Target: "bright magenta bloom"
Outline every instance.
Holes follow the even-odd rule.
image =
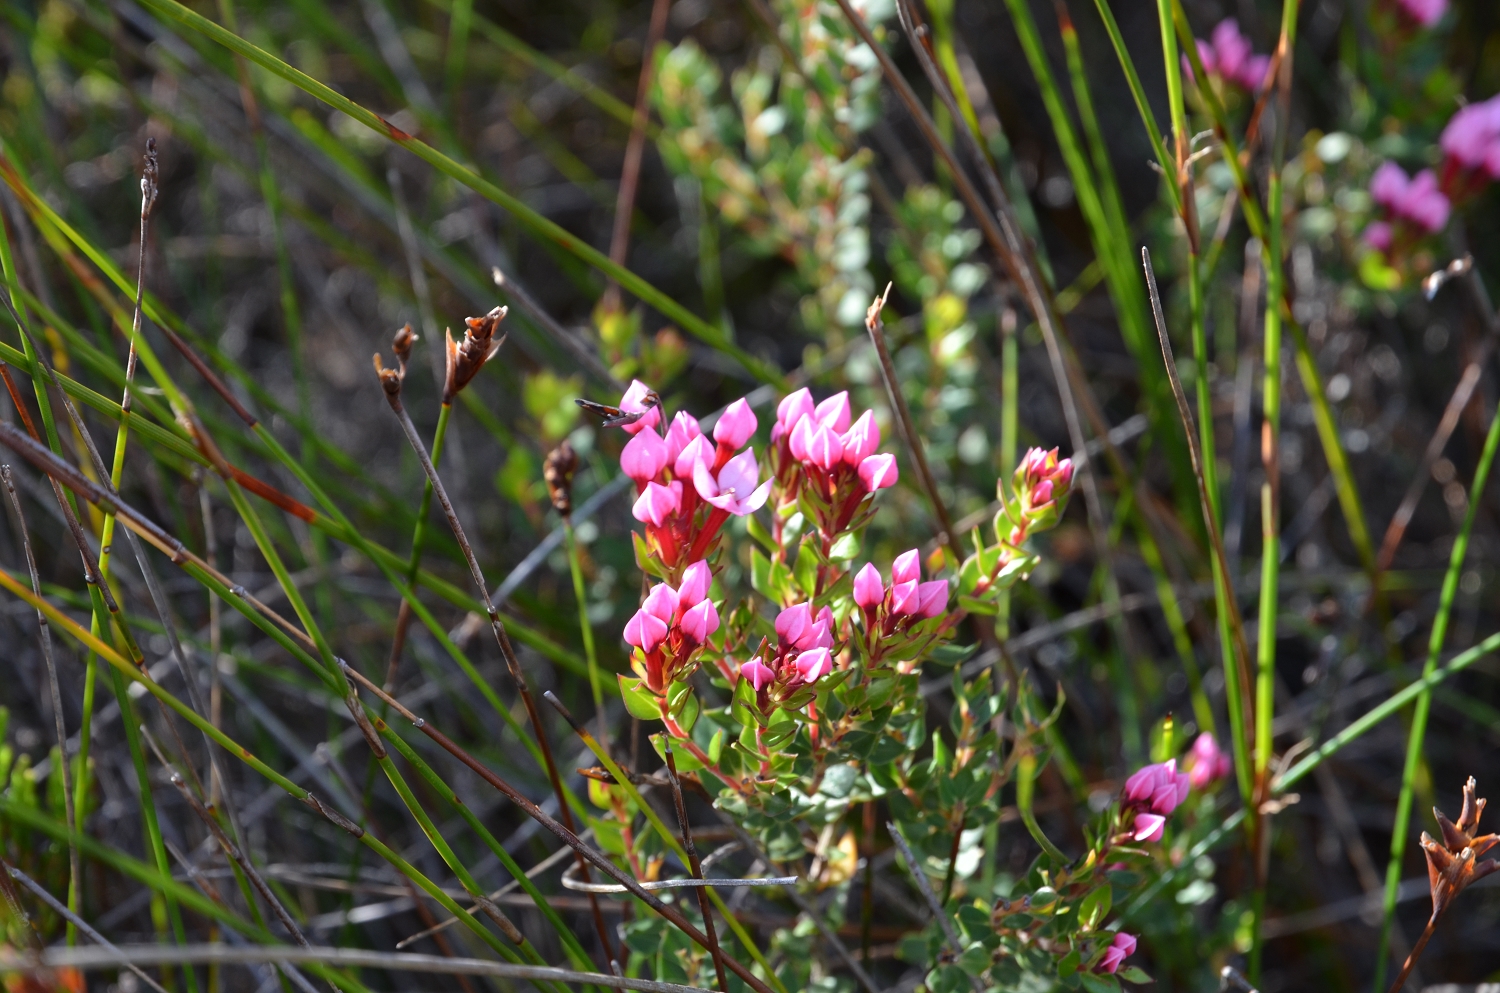
[[[819,647],[801,653],[795,660],[795,665],[803,683],[812,683],[831,672],[833,667],[832,655],[829,647]]]
[[[674,464],[686,447],[695,439],[703,435],[698,420],[684,410],[675,415],[668,429],[665,440],[668,464]]]
[[[1138,842],[1152,842],[1159,841],[1163,836],[1166,818],[1161,815],[1149,813],[1140,813],[1134,817],[1133,839]]]
[[[735,451],[745,444],[754,434],[758,426],[757,419],[745,398],[733,402],[723,413],[715,425],[712,435],[717,443],[731,451]]]
[[[658,407],[652,407],[647,410],[644,400],[651,389],[638,380],[634,380],[621,399],[619,406],[620,410],[629,413],[647,411],[639,420],[622,426],[626,432],[633,435],[650,428],[655,428],[660,422],[660,411]]]
[[[620,461],[622,470],[641,487],[655,478],[668,463],[668,446],[654,429],[637,432],[626,444],[621,452]]]
[[[902,584],[920,579],[920,552],[915,548],[907,551],[898,556],[892,564],[891,579],[893,584]]]
[[[693,468],[693,482],[699,495],[715,507],[738,516],[748,515],[763,506],[769,496],[772,483],[770,479],[758,485],[759,470],[753,450],[748,449],[727,462],[714,479],[708,466],[700,461]]]
[[[678,625],[684,636],[695,645],[704,644],[711,635],[718,630],[720,623],[716,608],[711,600],[704,599],[685,611]]]
[[[1240,31],[1236,19],[1228,18],[1217,24],[1211,33],[1211,43],[1197,39],[1197,46],[1205,71],[1247,91],[1254,92],[1261,86],[1269,69],[1270,61],[1269,56],[1253,54],[1251,43]],[[1184,56],[1183,61],[1186,73],[1191,78],[1192,72],[1189,60]]]
[[[843,458],[846,463],[856,467],[865,459],[875,454],[881,442],[881,435],[872,411],[867,410],[855,421],[853,425],[841,438],[843,449]]]
[[[1439,231],[1446,225],[1451,208],[1448,198],[1439,190],[1436,176],[1431,169],[1423,170],[1409,179],[1404,171],[1394,163],[1386,161],[1377,169],[1371,180],[1370,193],[1375,202],[1388,209],[1397,219],[1409,221],[1427,233]]]
[[[1171,814],[1186,798],[1190,785],[1188,774],[1177,772],[1175,759],[1170,759],[1165,762],[1145,766],[1127,779],[1123,795],[1127,804],[1148,808],[1153,813],[1165,816]]]
[[[855,576],[853,584],[853,597],[857,605],[863,608],[872,609],[879,606],[884,597],[884,588],[879,571],[872,563],[867,563]]]
[[[668,631],[667,622],[643,607],[634,614],[626,624],[623,633],[624,640],[648,654],[658,647],[666,638]]]
[[[693,607],[704,600],[712,583],[712,573],[707,563],[700,560],[689,565],[683,572],[678,591],[679,609],[684,610]]]
[[[1122,932],[1116,932],[1111,944],[1095,967],[1094,972],[1114,974],[1126,958],[1135,952],[1138,943],[1135,936]]]
[[[774,443],[784,436],[789,435],[803,417],[814,414],[815,406],[810,390],[802,388],[782,399],[778,405],[776,423],[773,427],[771,440]]]
[[[948,601],[949,589],[947,581],[943,580],[935,580],[928,582],[920,583],[917,590],[918,604],[916,612],[927,618],[933,618],[941,616],[946,610]]]
[[[1197,738],[1191,748],[1187,761],[1189,765],[1188,772],[1191,787],[1200,790],[1217,780],[1228,776],[1232,767],[1231,759],[1223,752],[1212,734],[1204,731]]]
[[[813,416],[814,420],[835,432],[842,433],[849,428],[851,412],[847,391],[842,391],[817,404]]]
[[[898,472],[894,455],[889,453],[881,453],[868,457],[859,464],[858,475],[867,491],[871,492],[892,486],[898,481]]]
[[[681,496],[681,483],[674,481],[667,487],[653,481],[648,483],[633,505],[632,513],[636,520],[661,528],[664,521],[679,509]]]
[[[680,478],[688,479],[693,476],[695,466],[700,463],[710,468],[714,461],[715,447],[701,434],[687,443],[675,459],[673,466],[674,475]]]
[[[757,659],[753,659],[743,664],[740,669],[740,675],[749,681],[758,694],[775,679],[773,671]]]

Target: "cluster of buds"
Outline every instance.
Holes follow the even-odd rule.
[[[1092,968],[1095,973],[1113,974],[1117,972],[1125,959],[1135,952],[1138,943],[1136,937],[1125,932],[1116,932],[1100,959]]]
[[[645,524],[647,553],[671,576],[679,576],[682,569],[706,557],[728,516],[745,516],[765,505],[773,481],[760,482],[758,464],[753,449],[738,450],[752,438],[759,423],[744,398],[728,406],[714,427],[711,443],[695,418],[683,411],[674,416],[664,436],[658,431],[662,416],[659,404],[646,402],[655,395],[637,380],[621,399],[620,411],[641,416],[619,424],[632,436],[620,455],[622,470],[635,481],[638,495],[632,509],[635,518]]]
[[[1187,798],[1191,783],[1187,773],[1177,771],[1175,758],[1163,762],[1145,766],[1127,779],[1122,798],[1122,815],[1134,813],[1133,823],[1129,836],[1134,842],[1154,842],[1162,839],[1166,818]]]
[[[696,664],[699,653],[720,626],[717,608],[708,596],[713,577],[707,562],[699,561],[687,566],[677,589],[663,582],[652,586],[640,609],[625,623],[623,639],[637,650],[632,653],[632,666],[641,678],[643,687],[655,696],[664,698],[672,683],[686,677]]]
[[[1470,776],[1463,789],[1463,803],[1459,819],[1456,824],[1435,808],[1433,812],[1438,822],[1442,836],[1441,843],[1423,831],[1420,842],[1427,859],[1434,920],[1441,915],[1464,888],[1500,868],[1500,863],[1492,859],[1476,861],[1500,843],[1500,837],[1495,834],[1477,835],[1478,825],[1487,801],[1476,796],[1477,782]]]
[[[919,551],[911,549],[896,558],[892,565],[889,585],[884,584],[880,571],[873,563],[867,563],[853,578],[853,598],[861,613],[865,635],[865,649],[873,665],[891,649],[899,646],[899,637],[910,634],[921,622],[943,616],[948,609],[949,585],[946,580],[921,581]]]
[[[1049,529],[1055,525],[1064,511],[1073,476],[1073,466],[1070,459],[1058,457],[1058,449],[1047,450],[1032,448],[1025,455],[1015,471],[1012,482],[1013,495],[1004,501],[1002,512],[1012,525],[1008,539],[1010,545],[1021,546],[1032,531]],[[1000,533],[1001,523],[997,516],[996,531]]]
[[[824,535],[834,535],[858,526],[856,516],[872,493],[894,485],[899,477],[894,455],[877,452],[882,438],[872,411],[866,411],[852,423],[848,392],[841,392],[816,404],[806,387],[784,398],[778,406],[777,419],[771,434],[774,471],[787,505],[801,497]]]
[[[1270,65],[1270,57],[1254,53],[1250,41],[1241,33],[1236,19],[1228,18],[1219,22],[1212,31],[1210,41],[1195,39],[1199,55],[1206,73],[1252,94],[1258,91],[1265,81]],[[1194,75],[1189,59],[1184,54],[1182,61],[1185,74],[1191,79]]]
[[[1374,202],[1384,210],[1384,218],[1370,223],[1365,229],[1364,240],[1379,251],[1389,253],[1394,249],[1399,250],[1420,239],[1442,230],[1447,224],[1451,211],[1450,199],[1439,189],[1437,177],[1431,169],[1425,169],[1410,177],[1395,163],[1388,161],[1381,164],[1372,177],[1370,185],[1370,194]]]
[[[1195,740],[1184,762],[1191,787],[1196,790],[1204,790],[1213,783],[1227,777],[1233,768],[1230,757],[1222,751],[1214,735],[1209,732],[1203,732]]]
[[[739,667],[739,675],[754,692],[759,713],[767,717],[779,707],[797,711],[811,700],[813,692],[809,687],[833,671],[834,621],[831,610],[825,607],[815,615],[810,603],[804,602],[781,610],[775,622],[777,641],[773,649],[764,641],[757,656]]]

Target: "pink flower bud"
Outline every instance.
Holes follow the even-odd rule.
[[[1138,842],[1152,842],[1159,841],[1163,836],[1166,818],[1161,815],[1150,813],[1139,813],[1134,817],[1133,832],[1133,839]]]
[[[735,401],[726,408],[713,429],[714,440],[732,451],[740,448],[753,436],[758,426],[758,421],[745,398]]]
[[[1175,759],[1170,759],[1165,762],[1145,766],[1127,779],[1123,797],[1128,803],[1146,807],[1156,814],[1169,815],[1186,799],[1190,786],[1188,774],[1177,772]]]
[[[712,600],[704,599],[685,612],[680,623],[680,629],[685,636],[694,643],[701,645],[720,627],[720,621]]]
[[[820,618],[811,625],[793,645],[800,650],[808,650],[822,648],[831,648],[833,644],[831,620]]]
[[[841,433],[848,429],[850,421],[850,407],[847,391],[842,391],[818,404],[814,413],[815,420],[835,432]]]
[[[1033,507],[1043,506],[1051,502],[1053,494],[1053,485],[1050,479],[1043,479],[1032,491],[1030,503]]]
[[[696,418],[684,411],[676,414],[670,425],[665,438],[668,464],[673,464],[690,442],[703,434]]]
[[[806,461],[808,457],[808,444],[817,425],[811,414],[802,416],[794,422],[790,431],[789,442],[789,450],[793,457],[801,461]]]
[[[665,623],[670,624],[677,615],[679,599],[677,592],[665,583],[658,583],[651,588],[642,604],[641,609],[660,619]]]
[[[757,659],[752,659],[741,666],[740,675],[749,681],[754,690],[758,693],[774,681],[774,674],[772,670]]]
[[[918,604],[917,613],[927,618],[934,618],[942,615],[947,609],[949,590],[947,580],[936,580],[918,584]]]
[[[713,579],[711,570],[707,563],[701,560],[691,564],[684,570],[678,590],[679,609],[685,610],[699,604],[707,595]]]
[[[858,475],[867,492],[872,492],[895,485],[898,480],[898,473],[895,456],[889,453],[881,453],[866,458],[859,464]]]
[[[639,610],[627,621],[622,635],[626,642],[648,653],[653,650],[664,641],[668,632],[668,626],[662,619],[644,609]]]
[[[622,470],[639,484],[644,483],[655,478],[668,461],[668,454],[665,442],[653,429],[636,433],[624,447],[621,453],[620,460]]]
[[[915,579],[904,583],[893,583],[891,590],[891,613],[896,616],[906,616],[916,614],[920,605],[919,584]]]
[[[712,465],[714,458],[714,445],[701,434],[688,442],[674,460],[673,467],[674,475],[681,479],[691,479],[696,465],[702,463],[707,467]]]
[[[1197,737],[1190,751],[1189,758],[1190,767],[1188,772],[1191,788],[1201,790],[1216,780],[1229,775],[1231,764],[1229,757],[1224,754],[1211,732],[1203,732]]]
[[[648,411],[639,420],[622,426],[626,432],[633,435],[650,428],[654,428],[660,423],[660,408],[655,406],[647,409],[644,401],[647,394],[651,392],[649,387],[638,380],[633,380],[631,385],[622,397],[618,406],[622,412],[633,413],[644,410]]]
[[[803,602],[782,610],[775,619],[775,629],[779,640],[783,647],[794,647],[812,625],[811,603]]]
[[[1122,932],[1117,932],[1110,945],[1094,968],[1095,973],[1116,973],[1125,958],[1134,953],[1137,947],[1137,940],[1135,936]]]
[[[857,605],[866,609],[873,609],[881,603],[884,597],[884,587],[879,571],[872,563],[867,563],[855,576],[853,586],[853,597]]]
[[[795,660],[795,665],[804,683],[812,683],[832,671],[832,653],[827,647],[821,647],[802,652]]]
[[[802,417],[814,414],[815,406],[810,391],[806,388],[802,388],[782,399],[778,405],[776,423],[772,431],[772,442],[778,441],[780,437],[789,434]]]
[[[920,551],[914,548],[907,551],[898,556],[893,563],[891,575],[893,585],[920,580]]]
[[[844,448],[843,459],[847,464],[857,467],[862,461],[875,453],[880,444],[881,436],[872,411],[866,410],[841,439]]]
[[[653,481],[646,484],[646,488],[637,498],[632,508],[632,513],[636,520],[660,527],[667,518],[676,513],[680,506],[680,483],[674,481],[670,488]]]
[[[808,438],[806,446],[808,461],[826,471],[831,471],[839,465],[843,457],[843,446],[839,435],[820,423]]]

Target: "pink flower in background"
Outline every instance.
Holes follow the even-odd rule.
[[[661,528],[666,519],[678,511],[681,500],[681,482],[674,481],[667,487],[653,481],[648,483],[633,505],[632,513],[636,520]]]
[[[772,481],[768,480],[758,485],[759,470],[753,450],[747,450],[728,461],[715,478],[703,461],[694,465],[693,480],[698,495],[715,507],[738,516],[745,516],[760,508],[769,497]]]
[[[1126,958],[1135,952],[1138,943],[1135,936],[1122,932],[1117,932],[1114,936],[1110,945],[1094,968],[1095,973],[1115,973]]]
[[[1216,25],[1211,33],[1211,42],[1196,40],[1199,55],[1205,71],[1245,90],[1254,92],[1263,84],[1270,65],[1270,56],[1254,54],[1250,41],[1240,32],[1236,19],[1228,18]],[[1191,61],[1183,55],[1184,71],[1192,79]]]
[[[622,426],[626,432],[633,435],[650,428],[655,428],[660,422],[660,409],[654,406],[648,409],[644,401],[651,389],[638,380],[634,380],[621,399],[619,406],[620,410],[629,413],[647,411],[639,420]]]
[[[754,434],[758,426],[758,421],[746,399],[742,398],[735,401],[726,408],[713,428],[713,437],[717,443],[732,452],[744,445]]]
[[[1397,9],[1405,16],[1422,28],[1431,28],[1448,10],[1448,0],[1396,0]]]
[[[1187,758],[1189,782],[1192,788],[1201,790],[1215,781],[1229,776],[1232,766],[1231,760],[1221,749],[1214,736],[1208,732],[1203,732],[1196,738]]]
[[[1452,117],[1442,133],[1439,143],[1446,156],[1442,172],[1442,189],[1452,197],[1461,200],[1477,192],[1489,181],[1500,179],[1500,94],[1486,101],[1470,104],[1462,108]]]
[[[1186,799],[1190,786],[1188,774],[1177,772],[1175,759],[1170,759],[1162,763],[1147,765],[1130,776],[1126,781],[1123,797],[1128,804],[1147,808],[1153,813],[1165,816],[1170,814]]]
[[[1397,219],[1411,222],[1428,233],[1439,231],[1446,225],[1450,211],[1449,199],[1439,190],[1436,176],[1429,168],[1410,178],[1396,163],[1386,161],[1377,169],[1371,180],[1370,193],[1375,202],[1388,210]]]
[[[757,659],[744,663],[740,668],[740,675],[748,680],[757,693],[773,682],[775,675],[771,669]]]
[[[1388,252],[1392,246],[1394,238],[1391,224],[1381,221],[1374,221],[1367,225],[1362,237],[1365,242],[1374,248],[1382,252]]]

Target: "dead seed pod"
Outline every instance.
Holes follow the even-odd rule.
[[[481,318],[465,318],[466,331],[461,342],[456,342],[451,333],[451,329],[447,329],[446,376],[442,401],[447,406],[478,373],[504,342],[505,336],[495,339],[495,333],[508,312],[508,308],[501,306],[493,309]]]

